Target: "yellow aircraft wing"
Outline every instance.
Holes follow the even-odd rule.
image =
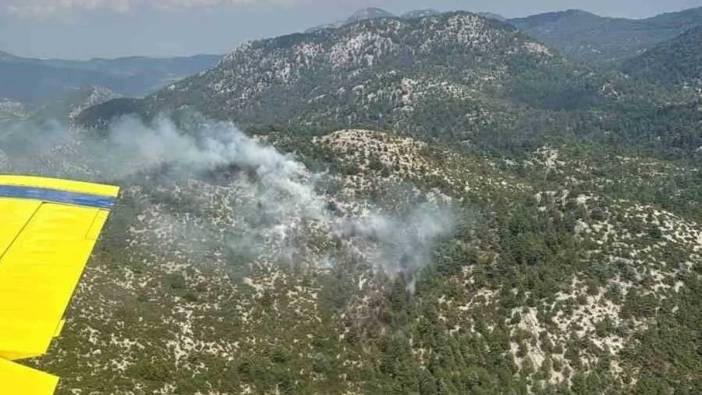
[[[53,395],[58,382],[57,377],[23,366],[12,361],[40,356],[46,353],[53,338],[59,335],[63,324],[63,316],[102,228],[105,223],[118,195],[119,187],[36,177],[0,176],[0,393],[16,395]]]

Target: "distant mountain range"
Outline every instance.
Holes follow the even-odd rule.
[[[413,19],[438,15],[442,13],[434,9],[427,9],[413,10],[400,15],[399,16],[385,10],[378,8],[370,7],[372,8],[364,8],[357,11],[345,20],[334,22],[329,24],[319,25],[305,31],[310,32],[331,28],[339,28],[347,25],[366,20],[382,18],[390,18]],[[489,19],[493,19],[501,21],[506,21],[506,18],[493,13],[479,13],[477,14]]]
[[[669,72],[670,67],[660,61],[666,45],[672,45],[676,38],[702,22],[702,7],[640,20],[601,17],[584,11],[576,10],[549,13],[508,20],[496,14],[486,13],[477,14],[487,19],[501,22],[513,26],[534,39],[534,46],[541,42],[566,58],[589,65],[622,67],[623,71],[630,75],[670,85],[672,79],[682,83],[688,80],[696,81],[694,56],[685,70]],[[115,59],[95,59],[87,61],[50,60],[23,58],[0,51],[0,100],[32,106],[59,99],[87,87],[104,87],[118,96],[141,97],[153,93],[175,81],[214,68],[220,60],[220,56],[212,55],[160,59],[154,58],[134,57]],[[399,16],[378,8],[367,8],[358,11],[345,20],[309,29],[308,33],[339,29],[369,20],[386,19],[409,21],[432,17],[440,18],[443,13],[432,9],[410,11]],[[695,38],[680,36],[690,51],[685,54],[694,55]],[[679,53],[668,53],[674,57],[687,56]]]
[[[645,19],[632,19],[603,17],[583,10],[570,10],[540,14],[522,18],[508,19],[493,13],[483,12],[478,15],[510,24],[530,36],[559,51],[567,58],[590,65],[619,67],[624,61],[637,56],[659,44],[672,39],[701,24],[702,20],[702,8],[694,8],[678,12],[664,14]],[[401,15],[395,15],[385,10],[377,8],[367,8],[358,11],[345,20],[311,28],[306,32],[313,32],[325,29],[335,29],[364,20],[384,18],[412,19],[438,15],[442,13],[432,9],[410,11]]]
[[[673,38],[702,23],[702,8],[696,8],[678,12],[665,14],[641,20],[603,17],[581,10],[572,10],[535,15],[524,18],[511,19],[507,22],[529,35],[562,52],[566,57],[589,64],[602,65],[618,64],[629,58],[633,57],[660,43]]]
[[[215,68],[179,81],[143,99],[119,98],[88,109],[76,119],[83,125],[100,126],[123,114],[139,114],[147,119],[163,112],[194,110],[215,119],[232,120],[246,130],[291,128],[317,132],[360,126],[396,130],[412,135],[492,148],[517,146],[554,130],[620,138],[630,135],[643,143],[684,150],[700,144],[692,131],[684,136],[666,135],[664,126],[670,124],[672,118],[680,118],[685,130],[696,125],[696,113],[687,109],[692,92],[680,92],[643,73],[630,72],[631,79],[618,66],[602,72],[573,61],[577,54],[543,44],[526,31],[549,20],[561,20],[566,16],[582,20],[581,26],[571,25],[570,30],[595,30],[593,23],[603,18],[579,11],[536,16],[524,30],[490,17],[464,12],[450,13],[414,12],[401,17],[387,17],[387,13],[376,8],[357,13],[344,25],[247,43],[225,57]],[[665,25],[670,32],[695,23],[696,9],[652,18],[662,30]],[[635,54],[658,44],[659,35],[629,57],[633,66],[638,60]],[[609,40],[598,45],[622,46],[621,35],[613,34]],[[674,105],[662,113],[654,110],[668,105]],[[694,45],[693,37],[685,41]],[[561,30],[569,26],[557,24]]]
[[[120,97],[121,96],[106,88],[95,86],[88,86],[70,92],[60,97],[42,100],[41,104],[31,105],[5,99],[0,100],[0,133],[5,126],[22,124],[29,125],[40,124],[48,120],[66,123],[72,123],[81,112],[89,108]]]
[[[86,61],[48,60],[18,57],[8,53],[0,52],[0,98],[28,104],[36,104],[65,96],[87,86],[101,86],[122,95],[141,96],[152,92],[176,80],[202,71],[214,67],[221,56],[201,55],[189,57],[165,58],[156,58],[134,57],[114,59],[95,59]]]

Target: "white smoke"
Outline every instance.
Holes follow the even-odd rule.
[[[390,216],[373,213],[364,217],[349,217],[334,227],[338,237],[345,240],[351,240],[359,238],[373,241],[375,245],[369,255],[370,262],[376,268],[380,269],[391,278],[404,277],[412,291],[414,287],[414,275],[431,262],[431,253],[435,244],[439,239],[449,236],[453,231],[455,224],[454,217],[449,209],[426,203],[411,208],[404,216]]]
[[[230,232],[227,241],[231,249],[253,255],[277,256],[291,262],[309,250],[310,232],[321,232],[324,238],[341,240],[359,251],[368,264],[392,278],[404,276],[411,286],[415,274],[431,262],[431,252],[436,242],[452,232],[454,225],[452,211],[430,204],[423,204],[403,210],[403,214],[388,215],[374,209],[362,216],[333,212],[327,208],[335,197],[319,193],[314,182],[325,175],[312,173],[292,155],[283,154],[273,147],[243,133],[231,123],[202,121],[184,130],[167,117],[161,117],[149,126],[134,118],[121,119],[98,137],[94,131],[60,128],[53,124],[42,135],[50,136],[51,143],[15,140],[14,147],[21,147],[22,152],[35,152],[33,165],[50,162],[62,169],[58,174],[80,178],[89,177],[95,180],[131,180],[157,172],[165,166],[169,168],[169,176],[182,180],[188,180],[203,172],[234,172],[235,176],[227,181],[226,185],[237,219],[230,222],[232,229],[198,228],[181,232],[189,240],[201,240],[224,231]],[[193,195],[197,206],[207,207],[207,202]],[[46,170],[34,167],[28,171],[45,174]],[[168,218],[169,227],[173,229],[174,218]],[[8,151],[2,145],[4,141],[0,138],[0,151]],[[22,130],[22,135],[37,137]],[[12,152],[6,153],[12,163]],[[320,256],[318,265],[325,265]]]

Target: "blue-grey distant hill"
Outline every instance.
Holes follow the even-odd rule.
[[[633,19],[602,17],[582,10],[571,10],[541,14],[523,18],[509,19],[509,23],[531,36],[558,50],[568,58],[590,64],[606,65],[617,64],[638,55],[660,43],[670,40],[693,28],[702,24],[702,7],[672,13],[668,13],[645,19]]]
[[[51,60],[24,58],[0,52],[0,98],[33,104],[64,96],[87,86],[102,86],[122,95],[133,96],[144,96],[172,82],[214,67],[221,56],[211,55],[201,55],[189,57],[160,58],[133,57],[113,59],[94,59],[86,61]]]

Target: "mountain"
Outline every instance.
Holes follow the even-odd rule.
[[[357,11],[350,17],[345,20],[323,25],[320,25],[306,30],[306,33],[314,32],[320,30],[331,28],[338,28],[361,21],[380,18],[393,18],[397,16],[385,10],[377,8],[365,8]],[[434,9],[422,9],[409,11],[399,16],[402,19],[416,19],[439,15],[442,13]],[[506,18],[493,13],[483,12],[477,14],[486,18],[505,22]]]
[[[507,20],[508,19],[498,14],[493,13],[489,12],[481,12],[477,14],[489,19],[493,19],[502,22],[506,22]]]
[[[623,71],[632,76],[658,82],[667,85],[689,86],[702,88],[702,26],[698,26],[669,41],[660,44],[648,50],[639,56],[626,61],[623,66]]]
[[[292,126],[320,131],[361,125],[396,129],[410,134],[457,140],[479,139],[480,135],[496,137],[496,131],[513,131],[527,127],[523,123],[547,121],[556,115],[549,111],[589,107],[602,98],[601,90],[586,81],[588,74],[573,67],[542,45],[505,24],[469,13],[459,12],[406,20],[393,18],[367,20],[335,29],[292,35],[249,43],[226,56],[216,68],[173,84],[143,100],[141,107],[143,112],[153,114],[166,110],[193,109],[217,119],[236,120],[241,127]],[[120,114],[109,102],[84,113],[81,119],[88,124],[99,124],[101,116]]]
[[[193,110],[218,120],[232,120],[247,131],[293,129],[319,133],[354,127],[391,130],[423,139],[440,140],[472,149],[517,152],[543,144],[549,138],[576,136],[616,145],[635,146],[678,157],[689,154],[700,145],[697,112],[687,110],[697,100],[693,91],[683,91],[638,78],[630,78],[618,71],[595,69],[569,60],[510,25],[471,13],[457,12],[410,19],[392,18],[371,19],[337,28],[250,42],[226,56],[216,68],[175,83],[143,99],[121,99],[88,109],[76,119],[82,126],[105,126],[113,119],[132,112],[148,120],[163,112],[186,113]],[[573,11],[587,20],[595,16]],[[680,126],[673,129],[664,127],[672,123]]]
[[[326,29],[336,29],[351,24],[367,20],[381,18],[391,18],[396,16],[389,12],[379,8],[370,8],[366,8],[360,9],[355,12],[347,19],[327,24],[316,26],[306,30],[305,33],[309,33]]]
[[[53,119],[67,119],[71,121],[78,117],[79,114],[86,109],[120,97],[120,95],[104,87],[92,86],[88,86],[71,92],[63,97],[46,102],[32,112],[32,117],[36,118]]]
[[[657,44],[673,38],[693,27],[702,24],[702,7],[679,12],[660,15],[655,17],[640,20],[602,17],[585,11],[575,10],[548,13],[508,20],[510,24],[550,46],[559,50],[566,56],[577,61],[598,65],[617,64],[628,58],[638,55]]]
[[[396,18],[397,16],[385,10],[377,8],[365,8],[357,11],[350,17],[345,20],[323,25],[316,26],[305,31],[307,33],[314,32],[320,30],[332,28],[339,28],[351,24],[370,19],[385,18]],[[422,9],[409,11],[399,16],[402,19],[416,19],[439,15],[442,13],[434,9]],[[491,19],[502,21],[506,21],[506,19],[496,14],[488,13],[479,13],[478,15]]]
[[[59,98],[71,92],[87,86],[102,86],[124,95],[133,96],[144,95],[183,77],[214,67],[219,60],[218,56],[203,55],[190,57],[156,59],[139,57],[112,59],[95,59],[87,61],[49,60],[23,58],[0,52],[0,97],[36,105],[42,101]]]
[[[390,18],[396,16],[389,12],[379,8],[365,8],[357,11],[348,18],[345,23],[347,24],[351,24],[362,21],[367,20],[381,18]]]
[[[422,10],[416,10],[407,12],[401,15],[401,18],[406,19],[422,18],[432,16],[438,15],[442,12],[432,9],[424,9]]]
[[[29,60],[21,58],[14,58],[9,60],[0,61],[0,96],[10,100],[36,105],[45,100],[52,100],[58,98],[87,85],[112,86],[118,86],[125,81],[113,75],[94,71],[87,71],[70,68],[64,68],[48,66],[41,61]]]

